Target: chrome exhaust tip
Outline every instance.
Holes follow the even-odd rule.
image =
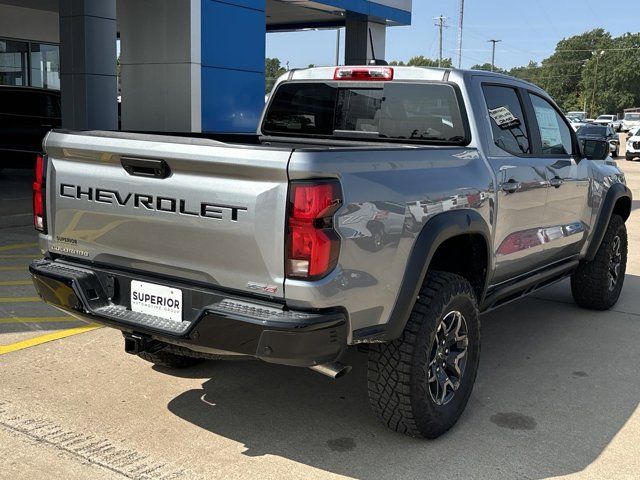
[[[312,370],[329,377],[335,379],[341,378],[351,371],[352,367],[338,362],[329,363],[308,367]]]

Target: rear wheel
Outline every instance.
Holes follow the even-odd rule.
[[[621,216],[614,214],[611,218],[602,242],[593,260],[581,264],[571,277],[571,289],[574,300],[580,307],[598,310],[608,310],[617,302],[623,286],[626,269],[627,255],[627,236],[626,227]]]
[[[474,384],[478,366],[480,346],[479,313],[474,291],[467,280],[455,274],[434,271],[429,272],[401,337],[391,342],[370,345],[368,364],[368,390],[370,403],[374,412],[381,422],[393,430],[414,437],[435,438],[443,434],[455,424],[466,406]]]

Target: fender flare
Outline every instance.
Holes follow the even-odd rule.
[[[473,210],[453,210],[448,212],[438,214],[427,221],[416,238],[408,259],[404,276],[392,310],[387,323],[364,328],[353,332],[354,343],[369,342],[391,341],[399,337],[404,329],[414,305],[414,300],[417,296],[423,283],[433,256],[439,246],[449,239],[463,234],[481,234],[485,239],[487,247],[487,259],[490,259],[491,234],[489,227],[486,222],[478,212]],[[487,284],[491,268],[487,268],[487,277],[485,281],[485,292]],[[479,298],[479,305],[483,298]]]
[[[607,192],[601,206],[599,214],[594,227],[592,237],[585,256],[585,261],[593,261],[603,239],[611,217],[614,211],[615,206],[619,199],[627,197],[631,203],[632,198],[632,194],[629,188],[624,183],[616,183],[611,186]]]

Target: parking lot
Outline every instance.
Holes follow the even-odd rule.
[[[634,194],[633,210],[627,225],[629,232],[629,261],[624,289],[619,303],[609,312],[582,311],[572,303],[567,281],[483,316],[483,356],[472,398],[459,424],[436,442],[410,439],[386,430],[369,411],[366,388],[366,356],[355,353],[348,359],[354,368],[349,375],[335,382],[307,369],[288,368],[253,361],[211,362],[177,372],[160,369],[124,352],[122,335],[114,330],[83,324],[39,302],[29,279],[27,264],[39,254],[31,223],[30,173],[0,171],[0,454],[3,478],[32,479],[50,471],[50,478],[81,479],[156,478],[160,479],[243,478],[469,479],[557,478],[586,479],[636,479],[640,477],[640,368],[640,207],[640,162],[626,162],[623,151],[618,161]]]

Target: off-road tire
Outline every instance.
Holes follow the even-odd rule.
[[[581,263],[571,277],[571,289],[574,300],[580,307],[596,310],[607,310],[614,306],[618,299],[623,286],[626,269],[628,240],[625,223],[620,215],[613,214],[611,218],[603,239],[593,260]],[[620,238],[619,252],[620,256],[620,263],[617,275],[617,281],[614,288],[610,288],[610,279],[609,275],[610,263],[615,255],[615,238]]]
[[[205,359],[174,353],[167,349],[163,349],[152,353],[150,352],[139,352],[138,356],[143,359],[160,367],[175,369],[180,369],[190,367],[201,363],[205,361]]]
[[[480,330],[479,313],[475,293],[470,283],[461,276],[446,272],[430,271],[425,280],[406,326],[400,338],[388,343],[371,344],[369,348],[368,367],[368,393],[371,406],[380,421],[391,429],[412,437],[437,438],[451,428],[461,415],[471,394],[477,371],[480,351]],[[429,364],[438,327],[447,315],[455,311],[460,312],[465,318],[468,341],[465,366],[457,389],[448,403],[438,406],[429,389]]]

